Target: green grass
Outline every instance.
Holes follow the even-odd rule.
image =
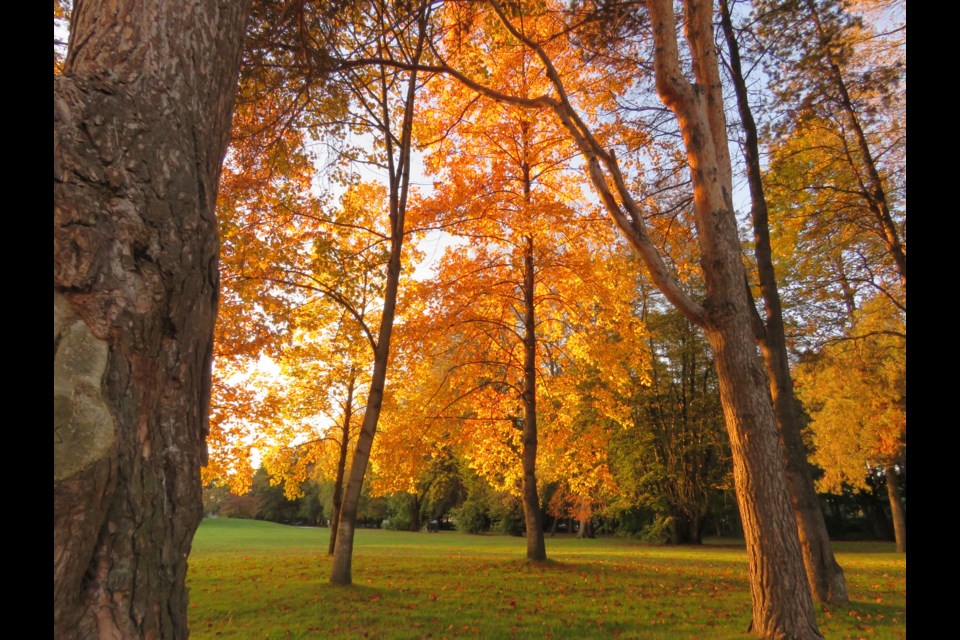
[[[617,538],[580,540],[570,537],[547,538],[548,561],[544,566],[526,563],[524,539],[502,536],[473,536],[451,532],[436,534],[359,530],[356,536],[352,588],[329,586],[328,530],[289,527],[263,522],[221,519],[204,521],[197,532],[189,562],[191,638],[283,639],[288,638],[580,638],[715,639],[753,637],[745,632],[751,616],[743,544],[707,544],[700,548],[650,546]],[[838,560],[845,567],[852,604],[842,609],[817,607],[820,629],[828,639],[905,638],[905,558],[889,543],[837,543]]]

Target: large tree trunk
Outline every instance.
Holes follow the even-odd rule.
[[[906,521],[905,510],[899,494],[899,479],[895,469],[892,465],[888,465],[885,470],[885,475],[887,482],[887,491],[891,509],[897,552],[906,553]]]
[[[748,328],[732,319],[745,312],[746,296],[744,292],[740,300],[728,302],[740,306],[740,314],[713,314],[713,320],[719,327],[710,327],[706,332],[715,354],[722,402],[731,444],[735,485],[748,554],[753,612],[753,630],[760,638],[819,638],[810,592],[804,573],[800,546],[783,470],[779,440],[761,366],[757,360],[752,335]]]
[[[214,209],[220,166],[227,145],[247,3],[223,0],[184,2],[80,0],[73,10],[70,48],[62,77],[54,79],[54,633],[56,638],[187,638],[186,560],[202,511],[199,467],[205,463],[212,340],[218,293],[218,243]]]
[[[849,602],[843,570],[835,559],[802,438],[787,355],[782,308],[772,257],[768,210],[762,183],[757,129],[748,100],[747,90],[740,63],[739,49],[726,0],[721,0],[721,22],[730,54],[730,69],[745,137],[744,150],[751,197],[757,267],[767,320],[761,336],[761,348],[768,375],[774,411],[779,431],[790,498],[794,509],[807,577],[814,598],[822,603],[845,604]]]
[[[763,369],[758,361],[752,326],[753,311],[744,284],[746,278],[732,203],[732,182],[719,73],[713,39],[711,2],[686,0],[686,37],[692,55],[696,85],[686,80],[680,67],[672,1],[652,0],[648,3],[654,32],[656,82],[661,101],[675,113],[681,128],[693,182],[695,217],[707,294],[700,323],[713,350],[725,420],[731,444],[734,476],[749,561],[754,633],[763,638],[820,638],[804,572],[799,540],[784,473],[779,439]]]
[[[527,559],[533,561],[546,561],[546,556],[543,526],[535,472],[538,443],[536,417],[536,374],[535,357],[536,349],[535,324],[533,239],[528,236],[523,256],[524,272],[523,294],[524,308],[524,382],[522,397],[524,409],[522,431],[522,500],[526,529]]]

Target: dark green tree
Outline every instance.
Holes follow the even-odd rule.
[[[707,343],[698,329],[676,311],[652,312],[645,319],[650,330],[649,349],[653,356],[650,387],[637,387],[633,408],[634,427],[617,431],[611,442],[611,466],[629,506],[641,506],[652,511],[657,518],[650,528],[660,532],[673,544],[699,544],[719,493],[732,489],[729,447],[726,441],[717,380]]]

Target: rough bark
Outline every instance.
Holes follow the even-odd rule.
[[[202,511],[199,467],[205,463],[212,340],[218,292],[218,243],[214,209],[220,165],[227,145],[247,3],[211,0],[184,2],[81,0],[74,6],[70,47],[63,74],[54,80],[54,630],[55,638],[187,638],[186,560]]]
[[[536,348],[535,325],[533,239],[528,236],[523,256],[524,348],[524,379],[522,397],[524,409],[522,429],[522,449],[521,453],[523,469],[522,484],[522,501],[526,528],[527,560],[545,562],[546,556],[542,517],[537,487],[535,470],[538,442],[536,412],[536,373],[535,358]]]
[[[687,40],[691,50],[697,85],[688,82],[681,71],[672,1],[652,0],[648,4],[654,31],[656,85],[662,102],[674,112],[680,124],[694,188],[695,219],[706,288],[703,318],[690,318],[702,326],[713,351],[732,454],[734,477],[747,548],[753,609],[752,631],[761,638],[820,638],[804,572],[799,540],[784,473],[779,439],[763,369],[757,356],[752,326],[752,304],[743,285],[745,276],[732,201],[732,191],[716,56],[713,48],[711,3],[700,0],[686,0]]]
[[[901,553],[906,553],[906,521],[905,510],[899,494],[899,480],[896,469],[891,465],[886,467],[885,473],[888,497],[890,505],[897,551]]]
[[[772,257],[768,209],[763,188],[757,129],[748,100],[747,89],[741,68],[739,50],[726,0],[721,0],[721,22],[730,55],[730,70],[745,138],[743,146],[752,205],[751,210],[754,232],[756,262],[766,316],[764,329],[760,337],[761,349],[768,376],[774,411],[779,432],[790,499],[794,509],[806,573],[813,597],[820,602],[835,604],[849,603],[844,574],[833,553],[820,503],[815,490],[812,473],[802,438],[787,353],[782,308]]]

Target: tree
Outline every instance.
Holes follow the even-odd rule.
[[[396,14],[385,4],[375,3],[369,19],[376,27],[371,45],[378,55],[388,55],[393,47],[399,60],[415,67],[413,71],[389,75],[385,66],[376,67],[371,78],[364,80],[361,91],[369,95],[363,103],[370,118],[377,126],[373,133],[384,152],[388,181],[389,250],[380,324],[375,340],[369,333],[375,354],[367,402],[362,423],[356,439],[354,454],[342,503],[330,579],[333,584],[348,585],[352,583],[352,550],[357,513],[367,467],[383,401],[402,264],[401,252],[406,231],[405,218],[410,185],[412,132],[417,91],[420,81],[415,68],[425,54],[430,5],[421,4],[408,13],[402,11]]]
[[[904,25],[895,23],[904,16],[902,7],[894,4],[879,30],[863,15],[870,2],[854,3],[835,0],[769,0],[759,3],[758,31],[762,44],[774,54],[776,63],[769,66],[782,115],[775,124],[780,137],[800,137],[809,140],[802,150],[794,148],[795,161],[808,164],[805,188],[813,191],[824,213],[818,216],[818,224],[844,225],[848,233],[872,235],[883,248],[885,263],[897,276],[904,291],[906,287],[906,212],[903,198],[905,163]]]
[[[571,166],[576,149],[555,120],[539,118],[519,105],[477,99],[472,90],[458,83],[435,83],[428,97],[432,108],[428,119],[418,127],[419,138],[427,143],[429,173],[439,178],[432,198],[422,208],[423,224],[441,228],[468,246],[448,251],[439,264],[431,304],[440,347],[451,363],[447,381],[458,391],[447,408],[467,419],[462,429],[465,457],[490,481],[507,492],[519,492],[525,520],[528,560],[546,560],[540,492],[543,484],[538,471],[546,437],[572,457],[588,456],[585,449],[572,450],[569,425],[573,415],[551,405],[577,404],[575,384],[555,382],[572,376],[576,342],[581,359],[590,351],[588,333],[598,327],[630,303],[613,291],[605,255],[616,240],[593,206],[582,202],[582,173]],[[498,27],[498,18],[474,4],[445,6],[441,19],[447,63],[485,76],[490,85],[515,87],[522,96],[536,95],[550,82],[537,72],[533,53],[515,44],[509,33]],[[580,60],[560,40],[552,51],[558,63],[572,69]],[[532,32],[554,26],[549,14],[529,16],[525,24]],[[600,105],[605,94],[584,92],[584,104]],[[637,327],[624,322],[622,334]]]
[[[205,462],[211,347],[218,292],[216,224],[214,214],[218,173],[227,143],[247,2],[104,2],[80,0],[73,10],[69,49],[61,76],[54,78],[54,318],[55,324],[54,617],[55,637],[186,637],[186,557],[202,514],[199,466]]]
[[[718,492],[730,484],[729,452],[723,440],[723,417],[716,376],[706,342],[695,326],[675,310],[661,311],[646,309],[646,322],[650,330],[650,351],[654,359],[649,387],[637,386],[633,396],[632,425],[613,436],[610,451],[615,474],[626,502],[630,505],[642,505],[652,510],[657,518],[651,529],[665,532],[671,544],[700,544],[706,522]]]
[[[735,91],[741,127],[744,133],[743,148],[751,197],[751,215],[754,231],[754,252],[761,295],[764,303],[765,321],[758,323],[757,332],[768,376],[774,411],[780,436],[789,491],[796,518],[806,572],[813,597],[822,602],[844,605],[849,601],[844,573],[833,553],[820,503],[815,491],[812,474],[802,437],[788,358],[782,304],[774,266],[770,234],[769,213],[763,185],[758,131],[751,107],[740,57],[740,47],[735,32],[727,0],[720,0],[721,23],[729,54],[729,73]]]
[[[414,66],[423,54],[429,6],[398,8],[375,2],[350,3],[334,16],[307,12],[303,3],[290,6],[303,36],[291,43],[287,33],[274,33],[269,5],[252,20],[257,32],[256,50],[250,54],[264,69],[251,77],[254,115],[265,126],[257,133],[272,132],[282,144],[268,145],[267,150],[286,146],[291,157],[264,165],[268,198],[239,181],[241,197],[232,228],[237,306],[234,328],[258,324],[274,334],[272,349],[278,353],[276,344],[310,334],[336,340],[329,330],[333,322],[353,321],[359,329],[349,336],[363,335],[355,344],[372,349],[372,372],[355,351],[349,355],[368,394],[360,428],[354,433],[348,419],[354,410],[345,411],[341,425],[339,470],[343,471],[348,440],[353,439],[354,453],[333,539],[332,583],[349,584],[353,534],[366,470],[382,404],[399,289],[407,198],[409,194],[411,134],[415,99],[420,80],[416,71],[398,71],[390,66],[345,62],[375,53]],[[340,211],[330,216],[322,200],[311,193],[313,169],[304,160],[303,146],[308,136],[338,126],[344,131],[370,137],[373,149],[366,153],[348,149],[338,159],[337,180],[347,186]],[[318,438],[299,435],[290,420],[264,419],[277,427],[270,460],[296,480],[316,451],[294,453],[296,445]],[[386,186],[363,182],[349,164],[364,163],[386,173]],[[315,104],[310,97],[328,83],[342,101]],[[312,306],[319,298],[327,301],[312,327],[303,318],[303,306]],[[258,166],[257,156],[242,146],[248,165]],[[235,450],[236,438],[217,436]],[[360,387],[347,384],[347,396],[355,395]],[[264,349],[265,345],[249,344],[249,353]],[[329,354],[341,350],[339,345],[329,342]],[[318,401],[313,416],[322,411],[325,401]],[[275,180],[290,175],[293,181]]]
[[[898,491],[899,475],[905,469],[906,447],[905,374],[904,317],[883,298],[873,298],[855,313],[854,323],[848,334],[833,341],[802,364],[798,378],[799,394],[811,415],[815,463],[825,471],[818,484],[822,490],[838,493],[844,483],[861,490],[868,488],[867,476],[878,469],[885,475],[898,551],[906,552],[905,511]]]
[[[657,94],[674,115],[681,131],[693,188],[694,216],[705,294],[702,304],[685,292],[648,233],[644,215],[626,181],[616,156],[600,142],[565,90],[564,80],[541,43],[549,38],[525,32],[522,7],[505,7],[495,0],[487,4],[516,41],[533,51],[552,87],[549,93],[531,98],[493,90],[452,69],[448,72],[488,97],[534,109],[549,109],[561,122],[582,153],[591,182],[609,214],[641,256],[656,286],[689,320],[702,328],[713,352],[733,461],[735,483],[748,551],[753,613],[752,630],[760,637],[820,638],[806,581],[801,551],[784,475],[779,439],[762,365],[757,357],[752,321],[755,312],[744,285],[746,279],[732,198],[733,189],[720,78],[713,37],[712,4],[699,0],[684,1],[686,43],[694,78],[689,78],[681,61],[673,3],[668,0],[650,0],[647,4],[653,39],[653,63]]]
[[[873,4],[804,0],[800,2],[759,2],[755,34],[774,62],[769,64],[776,96],[771,129],[781,135],[770,146],[770,163],[761,187],[758,162],[752,162],[752,192],[763,190],[770,198],[771,226],[775,226],[780,264],[788,267],[793,301],[803,312],[793,314],[794,324],[801,322],[799,334],[817,350],[851,333],[855,312],[865,299],[875,299],[871,306],[890,305],[889,314],[906,311],[906,214],[903,193],[904,145],[902,31],[902,8],[893,3],[879,30],[865,14]],[[780,360],[779,369],[786,371],[785,356],[769,354],[780,340],[769,329],[780,322],[773,319],[766,333],[765,358]],[[787,452],[801,449],[796,427],[784,430]],[[825,553],[814,554],[808,538],[804,542],[806,563],[829,560]],[[803,495],[793,491],[794,502],[814,505],[808,481],[803,483]],[[785,393],[777,403],[792,411],[789,385],[778,384]],[[830,593],[829,584],[810,576],[814,592]],[[788,463],[789,476],[810,473],[798,462]],[[769,319],[781,301],[771,301],[765,290]],[[770,262],[771,246],[768,233],[763,261]]]
[[[680,68],[672,3],[658,0],[649,4],[655,44],[654,62],[658,95],[679,121],[690,166],[706,296],[703,307],[680,297],[678,307],[693,321],[701,325],[713,350],[732,453],[735,481],[750,561],[754,632],[761,637],[820,638],[802,569],[802,558],[785,479],[773,413],[760,364],[756,358],[751,327],[753,308],[743,286],[745,279],[732,203],[732,182],[718,66],[713,43],[712,4],[695,0],[685,0],[687,44],[693,60],[694,84],[687,79]],[[770,535],[775,529],[783,535]]]
[[[249,207],[224,207],[222,217],[234,249],[226,258],[225,289],[232,313],[219,324],[220,352],[232,350],[219,359],[211,447],[218,459],[204,470],[211,476],[230,475],[237,490],[245,489],[249,455],[237,462],[234,442],[243,442],[246,448],[257,448],[269,472],[285,480],[289,496],[299,495],[301,483],[310,475],[331,474],[333,483],[330,555],[335,549],[348,453],[355,439],[356,417],[362,418],[361,395],[368,390],[373,331],[379,322],[385,283],[383,242],[390,230],[382,212],[387,208],[387,190],[377,183],[355,182],[342,194],[339,207],[329,212],[311,196],[284,197],[287,181],[268,198]],[[274,328],[273,334],[262,341],[251,339],[250,323]],[[257,371],[258,359],[266,356],[279,368],[273,375]],[[238,375],[232,374],[234,360],[240,363]],[[240,467],[244,473],[237,473],[230,467]]]

